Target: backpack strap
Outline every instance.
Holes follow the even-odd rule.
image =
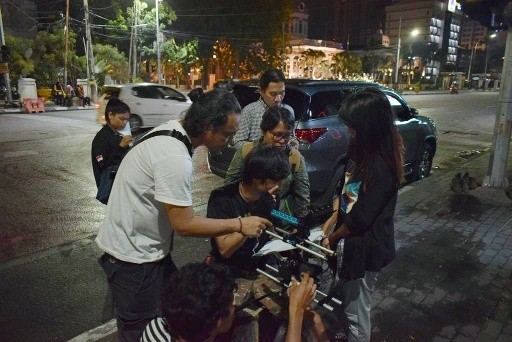
[[[188,152],[192,158],[193,152],[193,150],[192,145],[189,139],[184,135],[180,132],[174,129],[172,131],[170,130],[163,130],[155,131],[151,133],[146,135],[136,142],[132,147],[132,148],[144,141],[153,137],[158,136],[164,135],[173,137],[174,138],[181,141],[187,148]]]
[[[247,142],[242,145],[242,159],[245,159],[247,155],[251,152],[254,147],[254,143],[252,142]]]
[[[294,172],[298,172],[300,168],[300,164],[301,160],[299,151],[295,149],[291,149],[289,156],[289,161],[291,168],[293,171]]]

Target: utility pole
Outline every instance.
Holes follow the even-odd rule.
[[[69,0],[67,0],[66,3],[66,8],[65,29],[65,38],[64,36],[65,43],[65,47],[64,68],[64,75],[63,86],[65,90],[65,88],[67,84],[67,72],[68,52],[69,46],[68,42],[69,38]]]
[[[137,72],[137,44],[138,26],[139,8],[139,4],[138,0],[134,0],[134,5],[133,12],[134,14],[132,32],[131,46],[130,53],[130,59],[132,67],[132,82],[134,82],[136,78]]]
[[[157,58],[157,62],[158,84],[161,84],[161,68],[160,41],[159,20],[159,0],[155,0],[156,12],[156,42]]]
[[[506,6],[503,13],[508,25],[505,54],[504,58],[501,83],[498,109],[496,115],[493,140],[487,175],[484,179],[483,185],[489,187],[500,189],[506,189],[509,184],[507,177],[506,171],[509,151],[510,139],[512,131],[512,0]]]
[[[4,62],[6,64],[7,68],[6,72],[4,73],[4,77],[6,86],[7,96],[7,101],[10,105],[12,102],[12,97],[10,81],[8,66],[8,64]],[[5,40],[3,24],[3,17],[1,9],[1,5],[0,8],[0,19],[1,41],[1,45],[4,46],[5,44]]]
[[[95,64],[94,61],[93,48],[90,29],[89,13],[88,0],[84,0],[84,17],[86,33],[86,42],[87,46],[86,51],[87,56],[86,56],[88,63],[88,73],[87,71],[88,79],[88,84],[91,92],[90,96],[92,101],[95,102],[97,97],[96,94],[97,91],[94,74],[94,68]]]

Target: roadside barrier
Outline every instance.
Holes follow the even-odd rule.
[[[33,99],[24,99],[23,102],[24,109],[26,113],[40,113],[45,112],[44,98],[40,97],[41,98]]]

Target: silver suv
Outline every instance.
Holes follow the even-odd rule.
[[[284,101],[294,109],[296,119],[295,134],[299,142],[299,149],[306,161],[311,190],[311,201],[313,210],[330,204],[337,184],[344,181],[343,176],[348,159],[347,154],[349,139],[348,128],[339,120],[338,111],[345,98],[352,93],[368,87],[376,87],[385,93],[397,118],[396,124],[403,138],[406,149],[405,162],[405,179],[410,182],[426,177],[430,174],[433,159],[437,145],[437,136],[434,122],[429,118],[419,115],[416,109],[410,107],[402,97],[392,90],[375,83],[342,81],[293,79],[286,81],[286,93]],[[234,153],[234,147],[226,147],[221,154],[209,154],[208,159],[210,170],[217,175],[224,176]],[[242,107],[258,99],[259,95],[256,91],[257,85],[238,83],[233,86],[233,91],[239,100]]]
[[[169,86],[149,83],[140,83],[138,84],[108,85],[103,86],[103,92],[98,102],[97,109],[97,116],[98,122],[105,124],[104,114],[106,105],[108,101],[111,97],[115,97],[125,102],[130,108],[132,114],[129,119],[132,132],[135,133],[144,127],[155,127],[169,120],[179,118],[181,113],[187,110],[191,104],[191,100],[185,95]]]

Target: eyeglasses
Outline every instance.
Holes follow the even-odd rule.
[[[269,131],[270,134],[274,140],[279,141],[283,139],[285,140],[289,140],[293,137],[293,133],[291,132],[275,132]]]

